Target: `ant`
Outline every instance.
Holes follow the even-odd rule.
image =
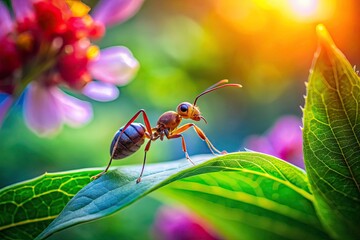
[[[141,109],[129,120],[127,124],[120,128],[116,133],[112,141],[110,149],[111,158],[107,166],[104,171],[92,177],[91,179],[96,179],[106,173],[110,166],[113,159],[122,159],[128,157],[139,149],[144,143],[146,138],[148,141],[144,150],[144,156],[143,163],[140,175],[135,182],[139,183],[143,174],[146,161],[146,155],[150,148],[151,142],[160,139],[161,141],[165,138],[170,139],[181,138],[182,144],[182,149],[185,154],[186,159],[192,164],[195,165],[188,155],[185,140],[182,133],[193,127],[198,136],[204,141],[206,142],[211,152],[216,156],[215,152],[221,154],[223,153],[217,150],[209,140],[201,129],[193,123],[187,123],[179,127],[178,127],[183,119],[190,119],[196,121],[204,120],[205,123],[207,123],[206,119],[201,114],[199,108],[196,104],[197,100],[202,96],[208,93],[224,87],[243,87],[239,84],[226,84],[228,80],[224,79],[211,86],[198,95],[195,99],[193,104],[186,102],[180,103],[177,107],[176,111],[168,111],[162,114],[158,119],[156,127],[152,128],[149,121],[145,110]],[[142,113],[145,126],[143,124],[134,122]]]

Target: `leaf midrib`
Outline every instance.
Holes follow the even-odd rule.
[[[242,172],[260,176],[267,178],[268,178],[274,181],[282,184],[288,187],[298,193],[302,196],[310,201],[313,201],[314,199],[313,195],[307,191],[301,188],[296,187],[295,189],[294,186],[297,186],[293,184],[285,178],[285,180],[280,179],[269,174],[265,172],[266,173],[262,173],[250,170],[244,169],[236,169],[228,167],[227,168],[223,168],[230,171],[240,171]]]
[[[182,181],[178,182],[171,183],[171,188],[195,192],[199,192],[215,196],[225,197],[232,200],[241,202],[268,210],[272,212],[286,216],[302,222],[308,225],[309,221],[309,215],[282,204],[275,201],[270,200],[267,198],[252,195],[244,192],[234,191],[229,190],[224,188],[220,186],[210,186],[195,182],[187,182]],[[316,227],[320,230],[322,229]],[[206,188],[203,187],[206,186]]]
[[[330,56],[328,51],[327,51],[323,54],[326,54],[331,63],[331,67],[334,78],[335,83],[337,88],[332,90],[336,93],[336,94],[341,104],[341,109],[345,116],[347,121],[347,125],[349,129],[350,128],[352,133],[352,137],[356,140],[358,147],[360,147],[360,143],[358,138],[354,130],[354,127],[351,122],[341,94],[340,93],[340,87],[339,76],[336,67],[336,63],[334,58]],[[329,109],[327,105],[324,100],[323,96],[321,93],[317,93],[322,96],[323,104],[325,107],[326,115],[328,119],[330,129],[333,136],[337,143],[339,149],[343,158],[343,160],[351,176],[351,178],[357,187],[358,191],[359,193],[360,191],[360,186],[356,179],[354,175],[353,170],[350,165],[349,165],[346,157],[343,151],[342,145],[340,143],[333,129],[328,113]],[[351,77],[346,70],[346,68],[343,68],[343,65],[341,65],[343,71],[347,76],[350,81]],[[322,76],[322,79],[327,83],[325,76]],[[338,54],[335,50],[334,54]]]

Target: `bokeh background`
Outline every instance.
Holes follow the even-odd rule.
[[[243,85],[242,89],[226,88],[201,97],[198,104],[209,124],[202,122],[198,124],[217,148],[230,152],[243,150],[246,138],[254,134],[263,134],[283,115],[303,116],[300,107],[304,105],[305,84],[317,44],[315,26],[321,22],[327,27],[335,42],[353,65],[360,65],[360,2],[356,0],[231,0],[224,1],[212,0],[152,0],[146,1],[138,13],[128,21],[108,30],[100,46],[124,45],[130,49],[142,65],[137,75],[128,85],[120,87],[121,94],[117,100],[109,103],[92,102],[94,109],[94,119],[86,126],[76,129],[66,127],[54,138],[40,138],[27,129],[23,121],[20,103],[12,109],[0,132],[0,187],[35,177],[44,173],[84,168],[105,166],[109,158],[109,145],[116,130],[125,123],[141,108],[145,109],[153,126],[163,112],[175,109],[180,102],[194,100],[195,96],[214,83],[224,78]],[[162,204],[154,193],[121,212],[102,220],[72,228],[52,237],[52,239],[62,239],[70,237],[74,239],[145,239],[153,237],[153,227],[154,218]],[[153,143],[148,156],[148,162],[170,161],[182,158],[181,141],[176,140]],[[191,130],[184,134],[190,155],[209,153],[208,146]],[[127,159],[113,162],[114,166],[142,163],[143,154],[142,150]],[[97,1],[85,1],[93,6]]]

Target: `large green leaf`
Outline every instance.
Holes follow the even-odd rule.
[[[260,228],[272,227],[271,222],[292,228],[313,238],[327,236],[323,232],[315,214],[312,203],[313,197],[308,188],[307,178],[303,171],[283,161],[267,155],[257,153],[243,152],[242,153],[230,154],[218,157],[208,161],[204,161],[204,157],[194,160],[198,163],[194,167],[185,160],[166,163],[147,165],[141,184],[135,184],[141,166],[134,166],[122,167],[108,173],[84,187],[68,204],[58,217],[37,238],[43,239],[60,230],[77,224],[101,218],[121,209],[153,191],[163,186],[181,179],[207,173],[205,177],[210,173],[219,172],[220,175],[209,175],[213,176],[228,176],[217,181],[216,177],[211,181],[204,182],[202,178],[196,179],[194,184],[203,185],[209,185],[215,188],[221,183],[224,188],[218,195],[216,191],[211,192],[213,199],[223,198],[225,192],[228,198],[233,192],[233,195],[228,201],[234,201],[230,208],[227,204],[223,205],[222,213],[238,219],[243,217],[242,212],[249,212],[249,214],[267,220],[258,222],[262,226],[252,230],[256,231]],[[246,218],[231,225],[235,228],[236,224],[244,224]],[[290,234],[289,230],[279,235],[285,238],[291,238],[283,234]],[[238,178],[232,178],[232,173],[237,173]],[[309,234],[305,234],[308,230]]]
[[[319,46],[315,56],[309,79],[304,114],[304,154],[307,172],[315,200],[316,208],[323,223],[335,238],[348,239],[360,239],[360,220],[360,83],[359,78],[346,58],[337,48],[323,25],[318,25],[317,30],[319,38]]]
[[[220,172],[201,175],[177,181],[162,189],[159,193],[164,193],[190,208],[212,224],[219,233],[229,239],[327,239],[329,238],[322,228],[321,224],[316,214],[311,200],[307,198],[292,185],[293,172],[283,171],[281,166],[278,170],[283,175],[279,178],[273,178],[264,173],[249,170],[224,173]],[[267,167],[263,169],[267,172]],[[249,158],[250,161],[254,160]]]
[[[90,177],[99,172],[99,170],[93,170],[91,171],[75,171],[52,174],[45,174],[35,179],[9,186],[0,190],[0,239],[33,239],[47,227],[58,215],[71,198],[83,187],[90,182]]]

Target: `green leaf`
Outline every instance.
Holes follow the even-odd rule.
[[[228,188],[235,193],[231,200],[241,202],[237,198],[249,193],[253,195],[249,202],[253,199],[258,200],[253,203],[255,214],[264,217],[269,223],[273,216],[284,216],[282,220],[276,220],[287,226],[289,219],[292,219],[291,225],[306,232],[310,226],[312,236],[324,236],[312,206],[312,196],[309,190],[306,175],[299,169],[283,161],[267,155],[257,153],[243,152],[242,153],[230,154],[218,157],[205,162],[203,157],[196,159],[197,165],[193,166],[185,160],[158,164],[150,164],[146,166],[142,182],[135,184],[141,166],[134,166],[122,167],[108,173],[84,187],[68,204],[58,217],[37,238],[43,239],[58,231],[71,226],[103,217],[113,213],[123,208],[160,187],[181,179],[201,174],[219,172],[225,176],[232,172],[236,172],[240,175],[248,176],[248,179],[253,179],[253,184],[246,180],[244,183],[236,181],[230,177],[221,180]],[[243,204],[235,205],[236,211],[228,213],[234,215],[238,212],[247,211]],[[207,184],[218,186],[216,180],[204,183],[200,179],[198,184]],[[309,222],[305,222],[305,218],[309,218]],[[282,212],[276,214],[278,210]]]
[[[322,221],[334,238],[343,239],[360,239],[360,233],[360,142],[360,83],[359,78],[346,58],[337,48],[323,25],[318,25],[317,30],[319,38],[319,46],[314,59],[309,79],[304,114],[304,156],[309,180],[315,199],[315,206]]]
[[[75,171],[52,174],[47,173],[37,178],[6,187],[0,190],[0,239],[33,239],[47,227],[58,215],[71,198],[84,186],[90,182],[90,177],[99,172],[99,170],[86,171]]]
[[[320,221],[317,217],[311,200],[302,194],[296,187],[294,188],[292,181],[296,179],[291,171],[283,171],[282,167],[273,166],[283,176],[274,178],[262,173],[255,171],[239,171],[226,173],[218,172],[193,177],[174,182],[160,191],[170,197],[185,205],[208,221],[216,230],[227,239],[327,239],[329,238],[322,228]],[[263,169],[267,172],[267,167]]]

